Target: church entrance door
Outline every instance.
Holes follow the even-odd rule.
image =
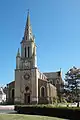
[[[24,96],[24,100],[25,104],[30,104],[30,93],[25,93]]]

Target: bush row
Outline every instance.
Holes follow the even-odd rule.
[[[21,105],[16,105],[15,107],[15,111],[16,111],[21,114],[30,114],[34,115],[32,114],[39,115],[43,115],[47,116],[56,117],[68,119],[80,120],[80,108],[73,108],[59,107],[54,107],[50,105],[23,105],[19,106]]]

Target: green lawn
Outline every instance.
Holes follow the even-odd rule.
[[[43,116],[31,115],[27,115],[13,114],[0,114],[0,120],[63,120],[63,119],[52,117]]]

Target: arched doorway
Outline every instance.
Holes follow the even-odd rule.
[[[30,104],[30,90],[28,86],[25,88],[24,99],[24,103],[26,104]]]

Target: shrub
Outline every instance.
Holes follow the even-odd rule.
[[[69,108],[65,107],[54,107],[54,106],[49,104],[47,105],[43,105],[45,104],[41,105],[19,105],[15,106],[15,110],[19,113],[26,114],[33,114],[42,115],[55,117],[59,117],[69,119],[73,119],[73,118],[77,120],[80,120],[80,108],[73,108],[67,107]]]
[[[54,97],[53,100],[53,104],[56,103],[57,103],[57,98]]]

